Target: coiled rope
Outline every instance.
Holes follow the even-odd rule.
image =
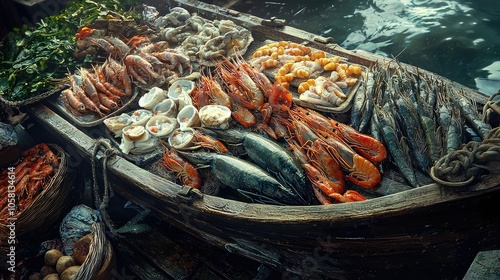
[[[430,171],[431,178],[438,184],[449,186],[465,186],[473,182],[474,180],[485,172],[500,172],[500,127],[496,127],[489,132],[485,137],[482,142],[478,142],[472,141],[462,146],[461,149],[451,152],[437,161]]]
[[[104,221],[106,225],[110,230],[113,235],[117,236],[119,235],[116,231],[106,210],[108,206],[109,202],[109,194],[110,188],[107,173],[107,163],[108,159],[114,155],[118,154],[118,150],[112,147],[110,143],[103,139],[96,139],[94,147],[92,153],[91,163],[93,183],[94,199],[95,204],[97,208],[101,213]],[[100,195],[99,186],[97,182],[97,154],[101,149],[103,150],[102,159],[102,168],[103,172],[102,176],[103,180],[103,191],[102,198]]]

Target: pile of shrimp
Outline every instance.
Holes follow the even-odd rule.
[[[79,68],[73,73],[68,73],[68,78],[71,87],[61,93],[60,98],[64,105],[73,115],[78,116],[89,113],[96,114],[102,117],[120,108],[126,98],[131,98],[133,91],[133,87],[137,86],[146,90],[156,86],[161,86],[167,81],[183,75],[191,74],[192,70],[189,58],[176,50],[168,48],[168,43],[161,42],[149,43],[146,37],[134,36],[126,42],[114,36],[92,37],[99,32],[93,32],[87,37],[79,36],[80,40],[86,40],[100,49],[107,58],[104,62],[92,65],[92,69]]]

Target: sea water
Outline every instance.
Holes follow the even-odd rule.
[[[433,72],[488,95],[492,94],[500,90],[500,0],[370,0],[366,1],[338,0],[325,1],[315,0],[297,0],[283,1],[206,1],[265,18],[275,17],[287,20],[288,25],[327,37],[333,37],[336,43],[349,50],[363,50],[389,57],[397,57],[398,60]]]

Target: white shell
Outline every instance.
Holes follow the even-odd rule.
[[[158,87],[153,87],[141,97],[138,102],[139,106],[143,108],[148,110],[152,109],[155,105],[163,100],[167,97],[166,91]]]
[[[169,117],[165,116],[154,116],[147,122],[146,127],[147,131],[154,136],[159,137],[165,137],[172,133],[177,126],[177,120],[174,118]]]
[[[176,149],[188,149],[193,147],[194,145],[194,129],[187,127],[189,128],[182,129],[178,128],[169,136],[168,140],[168,144],[172,147]]]
[[[172,99],[177,102],[178,102],[179,98],[183,93],[184,90],[188,95],[192,92],[195,87],[195,83],[193,81],[178,79],[180,80],[176,80],[169,88],[167,94],[168,98]]]
[[[197,108],[192,105],[187,105],[180,111],[179,112],[177,116],[177,120],[181,129],[183,129],[189,127],[195,127],[200,125],[200,121]]]
[[[131,125],[124,127],[122,130],[123,138],[127,139],[125,140],[136,141],[142,138],[146,135],[147,132],[144,126],[136,125]]]
[[[202,126],[211,128],[226,129],[229,127],[229,120],[231,117],[231,110],[225,106],[219,105],[206,105],[199,110],[199,116]]]
[[[171,117],[176,117],[177,113],[177,106],[174,100],[170,99],[167,98],[154,106],[152,110],[153,111],[153,115],[158,116],[162,116],[160,115]]]
[[[142,126],[135,126],[131,125],[124,128],[122,132],[123,134],[122,140],[119,147],[124,154],[130,154],[128,153],[139,154],[149,152],[155,149],[158,142],[158,138],[153,136]]]
[[[131,113],[130,114],[132,121],[131,125],[138,125],[145,126],[148,120],[152,117],[153,113],[151,111],[143,109],[139,109],[135,111],[134,111]]]
[[[153,151],[157,146],[159,138],[153,136],[148,133],[147,133],[146,137],[134,142],[134,146],[130,151],[130,153],[135,154],[141,154]]]
[[[132,118],[128,115],[124,113],[122,115],[106,118],[103,122],[108,129],[115,134],[115,137],[120,137],[122,133],[122,129],[126,126],[131,124],[132,122]]]
[[[179,112],[183,108],[189,105],[193,105],[192,99],[188,93],[188,92],[183,90],[181,94],[178,98],[178,108]]]

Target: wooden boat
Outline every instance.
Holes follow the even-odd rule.
[[[180,186],[166,179],[148,172],[120,156],[115,156],[107,161],[107,170],[113,180],[115,193],[135,203],[148,208],[157,216],[204,241],[224,248],[229,251],[260,262],[282,272],[285,278],[323,279],[328,278],[344,279],[393,277],[416,278],[455,278],[463,276],[477,251],[498,248],[500,232],[500,215],[494,210],[500,195],[499,173],[482,177],[476,184],[467,187],[453,188],[436,184],[432,184],[361,202],[320,206],[278,206],[246,203],[204,194],[195,189]],[[166,1],[166,6],[180,6],[207,18],[230,19],[251,30],[257,43],[268,39],[307,42],[310,46],[346,57],[350,61],[369,67],[385,59],[362,51],[348,51],[322,37],[283,25],[279,20],[265,20],[248,15],[191,0]],[[75,157],[90,158],[96,143],[95,138],[102,136],[102,131],[92,128],[77,128],[51,109],[45,103],[29,105],[28,111],[31,118],[44,127]],[[468,94],[481,104],[485,103],[487,98],[473,90],[465,88]]]

